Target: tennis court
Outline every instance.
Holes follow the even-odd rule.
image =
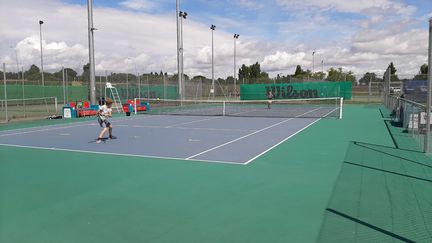
[[[290,112],[295,115],[291,118],[257,117],[199,116],[181,115],[177,116],[163,115],[147,115],[114,119],[115,134],[118,138],[113,140],[106,139],[102,145],[95,143],[95,139],[100,129],[98,122],[86,122],[70,125],[64,125],[42,128],[34,128],[0,132],[0,145],[55,150],[108,154],[112,155],[175,159],[238,164],[248,164],[281,143],[297,134],[332,112],[339,112],[338,108],[332,109],[320,107],[303,108],[295,113],[285,105],[284,109],[280,108],[278,112]],[[259,110],[249,108],[242,110],[243,114],[262,116],[266,113],[274,114],[278,108],[267,109],[262,105]],[[207,107],[204,114],[213,113],[216,109]],[[304,118],[300,116],[314,115],[317,118]],[[186,109],[183,104],[181,114],[192,109]],[[193,114],[197,114],[194,105]]]

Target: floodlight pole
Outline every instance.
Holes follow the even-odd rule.
[[[104,95],[105,100],[107,97],[106,88],[107,90],[108,77],[107,70],[105,70],[105,80]]]
[[[24,79],[24,71],[22,66],[21,68],[21,75],[22,81],[21,79],[22,83],[22,93],[23,103],[24,105],[25,94]]]
[[[40,54],[41,62],[41,80],[43,88],[45,86],[44,83],[44,77],[43,60],[43,51],[42,34],[42,26],[44,23],[44,21],[40,20],[39,19],[40,31],[40,52],[41,56]]]
[[[313,60],[313,67],[312,74],[314,74],[314,67],[315,69],[314,62],[314,57],[316,52],[314,50],[312,54]]]
[[[181,55],[180,56],[180,71],[181,69],[179,76],[180,74],[181,84],[181,92],[182,90],[181,96],[184,100],[186,96],[185,84],[184,73],[184,55],[183,36],[183,19],[186,19],[188,14],[189,13],[180,11],[179,13],[180,23],[180,48],[179,50]]]
[[[324,74],[323,68],[324,62],[324,60],[321,60],[321,66],[322,74]]]
[[[6,65],[7,64],[3,63],[3,74],[4,90],[4,97],[5,113],[5,117],[7,123],[8,121],[8,112],[7,97],[7,93],[6,76]]]
[[[180,35],[179,18],[180,0],[176,0],[176,19],[177,37],[177,61],[178,87],[178,91],[179,99],[181,100],[183,99],[182,94],[183,93],[182,86],[181,72],[180,55],[180,47],[181,49],[180,42]]]
[[[18,77],[17,75],[17,80],[16,84],[18,84],[18,80],[20,79],[20,72],[19,65],[18,54],[16,49],[14,49],[16,59],[17,73]]]
[[[237,92],[236,81],[236,44],[238,37],[239,39],[239,34],[234,34],[234,77],[233,75],[234,81],[234,92],[235,98],[237,93],[236,90]]]
[[[66,100],[68,100],[69,91],[68,90],[68,72],[66,68],[65,71],[65,84],[66,96]]]
[[[100,91],[99,95],[98,100],[102,98],[100,97],[103,97],[104,94],[103,89],[102,81],[103,73],[100,73],[99,80]]]
[[[90,73],[90,100],[91,104],[95,105],[96,103],[96,94],[95,73],[95,68],[94,47],[94,30],[96,30],[93,25],[93,0],[87,0],[88,12],[88,31],[89,57],[89,61],[90,67],[89,65]]]
[[[212,97],[214,100],[215,96],[215,88],[214,71],[214,31],[216,27],[215,25],[211,25],[210,29],[212,30],[212,84],[211,88],[213,92],[212,93]]]
[[[183,37],[183,17],[181,17],[180,20],[181,42],[181,77],[181,83],[182,95],[182,99],[186,99],[185,96],[185,92],[184,87],[185,89],[184,71],[184,54]]]
[[[126,94],[127,98],[126,96],[127,101],[129,98],[129,88],[128,75],[128,71],[126,74],[126,88],[127,88],[126,92],[127,96]]]
[[[138,98],[141,98],[141,83],[140,78],[140,74],[138,71]]]
[[[430,134],[431,128],[430,130],[431,122],[431,114],[432,96],[431,98],[432,90],[432,38],[432,18],[430,18],[429,21],[429,39],[428,60],[428,86],[426,113],[426,131],[424,145],[424,152],[427,153],[431,150],[429,148],[430,138]]]

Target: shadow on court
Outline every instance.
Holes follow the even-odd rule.
[[[431,209],[432,197],[432,160],[422,153],[385,146],[356,142],[351,142],[347,151],[346,156],[332,195],[325,212],[325,216],[319,237],[317,242],[393,242],[397,240],[407,242],[432,242],[432,213]]]

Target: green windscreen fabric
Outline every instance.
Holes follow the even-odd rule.
[[[148,86],[143,84],[140,88],[140,93],[138,87],[134,86],[129,86],[128,89],[126,87],[122,87],[116,86],[117,89],[121,99],[126,99],[127,96],[130,96],[127,98],[131,99],[136,98],[149,98],[172,99],[177,99],[178,97],[178,90],[177,86],[171,86],[173,85],[166,86],[160,85],[156,86],[152,85]]]
[[[57,97],[58,100],[63,100],[64,95],[63,86],[47,86],[43,87],[40,85],[31,85],[11,84],[7,84],[6,88],[7,90],[7,98],[10,99],[36,98],[47,97]],[[68,86],[67,88],[68,96],[69,101],[84,100],[88,100],[88,88],[85,86]],[[0,85],[0,99],[4,99],[4,85]]]
[[[320,98],[343,97],[346,101],[352,98],[352,82],[308,82],[306,83],[296,83],[274,84],[260,84],[240,85],[240,96],[241,100],[262,100],[267,99],[267,92],[272,91],[275,99],[295,99],[316,98]]]

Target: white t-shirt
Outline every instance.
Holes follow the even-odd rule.
[[[100,116],[102,120],[106,120],[109,116],[109,115],[112,111],[113,110],[105,105],[104,105],[102,106],[101,106],[99,110],[100,110]]]

